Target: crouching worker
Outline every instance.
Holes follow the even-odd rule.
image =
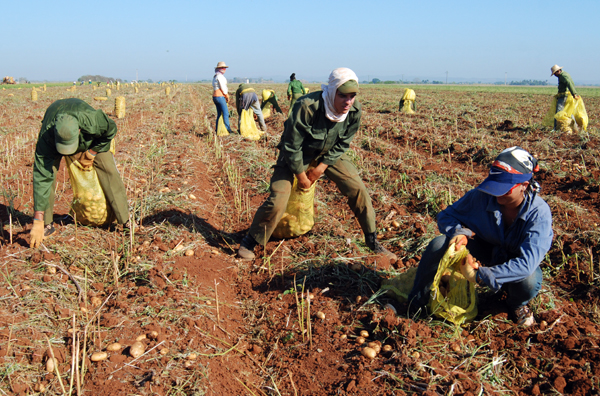
[[[507,303],[518,325],[529,326],[536,322],[527,304],[540,292],[542,281],[542,272],[540,264],[551,246],[553,236],[551,211],[546,202],[538,196],[539,186],[532,178],[534,172],[538,171],[537,160],[521,147],[512,147],[501,152],[493,163],[488,176],[478,187],[469,191],[460,199],[438,215],[437,219],[439,230],[444,234],[433,239],[424,252],[418,267],[414,285],[409,297],[410,311],[415,312],[428,304],[430,289],[440,261],[450,244],[455,243],[457,251],[466,246],[470,253],[460,270],[468,281],[488,287],[497,292],[502,289],[508,294]]]
[[[238,129],[241,134],[241,116],[243,110],[247,110],[251,108],[258,119],[262,132],[267,130],[262,111],[260,105],[258,97],[254,89],[247,84],[240,84],[237,89],[235,93],[236,108],[238,113],[239,118]]]
[[[30,247],[38,247],[44,238],[54,233],[53,219],[54,194],[56,182],[56,174],[63,156],[71,156],[76,159],[84,170],[95,170],[107,201],[114,213],[119,224],[126,224],[129,219],[128,205],[125,187],[117,170],[113,155],[109,150],[117,131],[116,123],[101,110],[96,110],[82,100],[73,98],[56,101],[49,106],[44,116],[36,147],[33,171],[33,184],[34,210],[33,227],[30,233]]]
[[[358,92],[358,79],[354,72],[346,68],[337,68],[329,75],[329,85],[322,85],[323,91],[309,94],[300,99],[284,125],[284,131],[278,146],[279,154],[270,183],[270,195],[257,211],[248,233],[241,243],[237,254],[244,259],[251,260],[255,258],[254,249],[257,244],[265,246],[285,212],[295,176],[298,180],[298,186],[303,189],[307,189],[324,174],[337,185],[341,193],[347,197],[349,205],[356,216],[365,235],[366,245],[376,253],[385,255],[391,259],[396,259],[395,255],[381,246],[376,237],[376,229],[375,214],[370,197],[355,167],[345,154],[359,127],[362,112],[360,103],[356,99]],[[307,169],[312,162],[314,167]]]

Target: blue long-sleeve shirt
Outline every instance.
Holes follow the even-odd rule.
[[[514,222],[506,229],[499,206],[495,197],[477,190],[473,189],[452,205],[440,213],[437,218],[439,230],[449,238],[461,234],[471,237],[473,232],[480,238],[494,246],[491,257],[490,266],[482,267],[478,270],[478,276],[481,281],[494,290],[499,290],[503,284],[522,280],[529,276],[540,264],[551,247],[553,235],[552,226],[552,216],[548,204],[541,198],[528,193]]]

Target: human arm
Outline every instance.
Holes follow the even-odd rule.
[[[111,143],[117,133],[117,128],[116,123],[101,110],[95,110],[95,116],[88,126],[80,117],[80,122],[82,133],[89,133],[94,137],[93,141],[89,147],[89,151],[94,155],[98,153],[106,152],[110,150]]]
[[[303,100],[295,106],[292,112],[284,124],[284,130],[279,147],[281,155],[292,172],[296,175],[304,174],[303,147],[304,141],[311,138],[313,120],[315,112],[315,108],[309,103]]]
[[[518,222],[523,222],[518,235],[519,239],[515,241],[516,249],[519,253],[516,257],[506,260],[504,263],[489,267],[481,267],[478,272],[479,279],[486,285],[495,290],[499,290],[503,284],[510,282],[517,282],[526,278],[532,274],[541,263],[551,246],[553,234],[552,229],[552,217],[548,206],[541,198],[536,197],[531,209],[526,215],[525,219],[517,219]],[[510,239],[507,243],[511,243]]]
[[[439,231],[451,239],[451,242],[457,242],[464,239],[457,236],[465,236],[464,241],[476,235],[472,228],[476,228],[476,220],[485,213],[485,205],[477,198],[485,197],[484,193],[479,193],[475,190],[470,190],[462,197],[457,201],[438,214],[437,220]]]

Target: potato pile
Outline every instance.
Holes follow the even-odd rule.
[[[109,215],[113,215],[112,210],[107,204],[103,191],[100,188],[100,191],[81,191],[79,195],[74,195],[74,199],[72,205],[72,211],[76,217],[77,221],[84,225],[102,225],[106,224],[108,219],[113,220]]]

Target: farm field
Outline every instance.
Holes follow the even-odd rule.
[[[235,134],[218,139],[213,133],[216,114],[208,83],[170,86],[141,85],[137,94],[131,86],[123,86],[104,102],[92,98],[105,95],[104,88],[78,87],[72,92],[63,87],[49,87],[32,103],[29,89],[0,89],[0,222],[0,394],[48,394],[129,395],[433,395],[555,394],[586,395],[600,393],[600,314],[599,303],[600,259],[600,89],[581,88],[590,121],[588,130],[566,135],[541,126],[556,88],[415,86],[418,114],[410,116],[397,112],[404,85],[361,85],[363,120],[349,152],[372,196],[382,244],[400,257],[397,263],[379,259],[365,247],[361,229],[335,185],[323,177],[316,188],[316,220],[314,230],[297,239],[270,242],[254,262],[239,261],[234,256],[258,206],[265,200],[285,118],[280,113],[268,119],[266,139],[252,143]],[[507,313],[501,296],[481,290],[477,320],[460,327],[431,318],[415,318],[407,315],[407,306],[379,293],[380,282],[416,266],[427,243],[438,234],[435,216],[486,177],[490,164],[499,152],[517,144],[537,156],[541,170],[536,177],[553,214],[554,243],[542,265],[545,285],[531,305],[538,323],[530,328],[517,327]],[[76,225],[67,215],[73,198],[64,161],[58,174],[54,212],[57,232],[38,249],[28,248],[33,210],[32,169],[35,144],[45,109],[55,100],[77,96],[110,115],[117,122],[116,161],[127,188],[131,214],[140,226],[130,232]],[[392,347],[371,360],[362,355],[357,340],[363,330],[368,332],[367,341]],[[256,91],[274,88],[287,114],[286,84],[257,85]],[[123,346],[100,362],[91,362],[91,355],[118,341]],[[114,97],[126,98],[126,117],[114,117]],[[140,337],[146,353],[134,360],[129,347]],[[54,372],[46,372],[46,363],[53,356],[58,360]],[[237,131],[237,114],[229,121]],[[307,85],[313,92],[321,88],[315,84]]]

